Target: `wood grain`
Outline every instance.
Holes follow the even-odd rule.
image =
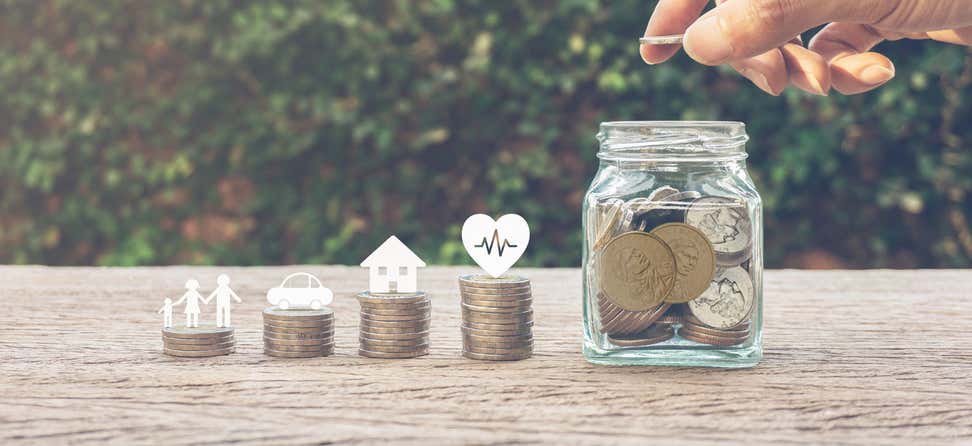
[[[0,298],[6,307],[0,314],[0,444],[42,443],[189,444],[360,444],[396,442],[420,444],[553,443],[557,444],[734,443],[919,444],[972,442],[972,277],[969,270],[909,271],[770,271],[765,274],[765,358],[757,368],[738,370],[593,366],[581,357],[580,276],[578,269],[519,269],[534,282],[536,354],[531,360],[509,363],[478,362],[461,358],[457,275],[471,268],[425,268],[419,286],[433,294],[432,355],[413,360],[374,360],[356,356],[357,302],[351,297],[368,283],[361,268],[308,266],[255,268],[78,268],[0,267]],[[337,356],[298,360],[271,358],[262,354],[260,313],[266,292],[289,272],[312,271],[335,291]],[[155,312],[165,297],[179,297],[186,278],[196,277],[207,291],[225,270],[245,303],[234,307],[238,352],[225,358],[175,359],[161,354],[160,317]],[[213,305],[204,307],[203,322],[214,320]]]

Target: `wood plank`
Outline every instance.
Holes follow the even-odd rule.
[[[201,444],[231,442],[249,444],[376,443],[389,439],[416,444],[493,443],[644,444],[648,442],[709,443],[810,443],[847,444],[972,442],[972,270],[895,271],[768,271],[765,276],[765,359],[758,367],[744,370],[593,366],[581,357],[580,276],[578,269],[520,269],[534,283],[536,355],[530,360],[508,363],[477,362],[461,358],[457,275],[470,267],[435,267],[423,269],[419,285],[433,295],[432,355],[413,360],[379,360],[356,357],[357,304],[352,296],[368,284],[365,270],[357,267],[149,268],[60,268],[0,266],[0,297],[6,308],[0,314],[0,444],[43,443]],[[260,312],[266,291],[289,273],[303,270],[317,274],[335,293],[337,356],[296,361],[262,355]],[[221,358],[181,359],[161,355],[159,307],[163,298],[180,296],[186,279],[194,276],[209,290],[224,270],[234,279],[231,285],[246,301],[234,308],[238,353]],[[203,321],[213,321],[214,306],[204,307]]]

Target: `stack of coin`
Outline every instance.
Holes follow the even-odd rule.
[[[276,357],[293,358],[306,358],[333,355],[334,347],[334,312],[327,307],[316,310],[312,309],[281,309],[277,307],[268,307],[263,312],[264,328],[263,337],[265,354]]]
[[[164,328],[162,332],[163,336],[164,354],[181,357],[207,357],[231,354],[235,349],[234,329],[229,327],[202,326],[193,328],[181,327],[174,327]]]
[[[461,297],[462,316],[463,354],[467,358],[481,360],[519,360],[529,358],[533,351],[533,341],[532,328],[533,322],[532,299],[530,282],[527,278],[506,276],[495,278],[484,275],[464,275],[459,278]]]
[[[412,358],[429,354],[429,333],[431,317],[431,303],[428,295],[422,291],[413,293],[380,293],[362,292],[357,296],[361,307],[360,314],[359,354],[366,357],[390,359]]]
[[[678,335],[687,340],[717,346],[731,346],[740,344],[744,342],[749,338],[751,325],[748,320],[734,327],[727,329],[718,329],[709,327],[691,316],[687,316],[678,330]]]

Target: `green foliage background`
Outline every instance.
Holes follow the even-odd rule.
[[[972,257],[972,59],[965,48],[928,42],[895,42],[881,46],[898,65],[898,77],[878,91],[860,96],[819,98],[791,90],[777,98],[763,94],[730,70],[699,66],[680,54],[672,63],[649,67],[639,59],[636,42],[653,8],[652,2],[634,0],[486,1],[232,1],[224,0],[124,1],[3,1],[0,13],[0,263],[123,265],[182,263],[206,264],[357,263],[389,234],[396,233],[430,263],[466,263],[458,228],[471,212],[521,213],[531,222],[534,238],[522,265],[579,265],[581,199],[596,166],[594,135],[600,120],[745,120],[750,134],[750,168],[766,204],[767,266],[968,266]]]

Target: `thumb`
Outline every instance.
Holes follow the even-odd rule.
[[[683,46],[687,54],[698,62],[708,65],[716,65],[755,56],[785,44],[800,33],[819,25],[833,21],[868,21],[867,15],[876,8],[867,8],[865,4],[872,4],[874,0],[861,1],[801,0],[727,0],[702,16],[687,29],[683,41]],[[890,0],[883,3],[897,3]]]

